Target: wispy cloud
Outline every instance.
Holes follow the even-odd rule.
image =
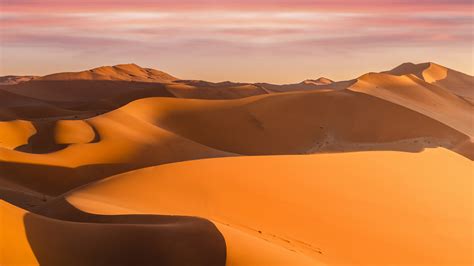
[[[277,51],[289,57],[319,49],[327,51],[362,51],[375,48],[393,47],[410,49],[424,47],[436,47],[446,49],[450,47],[470,47],[473,38],[472,25],[473,21],[471,1],[451,0],[423,0],[419,1],[393,0],[330,1],[282,0],[278,1],[260,0],[213,1],[209,0],[162,1],[140,0],[133,1],[111,0],[92,1],[26,0],[3,0],[0,4],[0,28],[1,46],[38,50],[48,46],[49,51],[56,49],[70,49],[76,51],[104,50],[104,62],[106,54],[129,50],[147,52],[159,49],[177,54],[192,51],[225,58],[230,53],[270,54]],[[14,54],[2,54],[12,62]]]
[[[469,0],[420,0],[416,1],[408,0],[218,0],[182,0],[178,1],[172,0],[137,0],[133,1],[123,0],[88,0],[74,1],[52,0],[3,0],[2,5],[3,9],[11,11],[19,10],[39,12],[55,10],[58,11],[69,11],[74,12],[94,9],[101,10],[105,12],[121,10],[166,10],[201,9],[205,10],[216,9],[279,10],[283,9],[290,10],[306,10],[310,9],[315,10],[357,11],[388,10],[405,10],[430,11],[437,10],[445,12],[451,10],[464,11],[473,3]]]

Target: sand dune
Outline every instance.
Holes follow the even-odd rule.
[[[33,76],[18,76],[10,75],[8,76],[4,76],[0,77],[0,85],[11,85],[29,81],[35,79],[39,77]]]
[[[474,106],[450,91],[428,83],[411,74],[407,75],[397,76],[386,74],[373,73],[375,74],[367,74],[357,79],[356,83],[349,87],[349,90],[360,92],[375,96],[408,108],[433,118],[471,137],[474,137],[474,125],[473,120]]]
[[[474,104],[474,94],[473,89],[474,77],[465,74],[434,63],[430,62],[428,63],[423,63],[419,64],[407,63],[401,65],[387,72],[387,73],[395,75],[403,75],[412,74],[427,82],[448,90]]]
[[[102,177],[147,166],[179,161],[202,158],[228,156],[233,154],[214,149],[187,139],[118,110],[86,121],[71,121],[43,122],[42,127],[38,127],[38,133],[29,139],[29,144],[17,150],[0,149],[0,176],[11,181],[25,186],[42,193],[53,195],[61,194],[71,189]]]
[[[441,145],[449,147],[465,140],[467,136],[434,120],[408,109],[374,97],[348,91],[321,92],[313,91],[258,96],[232,101],[206,101],[163,98],[150,98],[136,101],[119,109],[138,118],[145,120],[189,139],[217,149],[240,154],[254,155],[261,154],[288,154],[376,149],[392,149],[397,146],[402,150],[410,149],[419,150],[426,146]],[[408,146],[398,141],[410,142]]]
[[[204,99],[232,99],[241,98],[263,94],[267,94],[269,92],[256,84],[226,82],[214,83],[204,81],[182,80],[184,81],[177,81],[172,84],[168,84],[166,88],[174,95],[179,98]]]
[[[230,99],[246,97],[269,93],[264,89],[254,84],[225,82],[216,83],[201,81],[179,80],[161,71],[145,68],[131,64],[129,65],[122,65],[102,67],[81,72],[61,73],[38,77],[30,81],[0,84],[0,119],[31,119],[66,116],[91,117],[104,112],[110,111],[137,99],[148,97],[171,97],[209,99]]]
[[[82,111],[75,111],[69,110],[62,108],[54,103],[33,98],[17,94],[7,91],[0,89],[0,120],[31,119],[41,118],[46,117],[67,116],[71,116],[76,115],[83,113]]]
[[[0,121],[0,147],[9,149],[13,149],[20,146],[27,144],[30,137],[36,133],[36,129],[31,122],[22,120],[14,120],[16,121],[6,122]]]
[[[438,263],[453,265],[472,264],[472,211],[473,164],[469,160],[444,149],[431,149],[418,154],[391,152],[371,152],[305,156],[247,157],[211,159],[171,164],[139,170],[116,176],[79,189],[67,195],[65,200],[82,211],[100,214],[149,213],[206,217],[215,222],[228,243],[228,257],[239,251],[232,243],[223,224],[231,228],[293,251],[300,256],[313,258],[315,263],[373,265],[400,264],[432,265]],[[64,202],[59,200],[43,207],[47,215],[59,217],[72,214],[62,206]]]
[[[32,122],[37,132],[29,137],[27,144],[20,146],[12,144],[0,151],[0,158],[4,161],[0,166],[4,178],[45,194],[56,195],[91,181],[114,174],[147,166],[193,159],[239,155],[296,154],[326,152],[341,152],[367,150],[399,150],[417,152],[426,147],[444,146],[470,157],[469,149],[459,147],[468,141],[468,136],[431,118],[409,109],[368,95],[347,91],[334,91],[328,92],[312,91],[263,95],[234,100],[199,100],[168,98],[148,98],[135,101],[114,111],[85,120],[49,120]],[[68,181],[59,182],[65,174]],[[11,127],[15,122],[3,122]]]
[[[473,108],[474,78],[433,63],[416,64],[406,63],[389,71],[366,74],[349,81],[334,81],[324,78],[306,80],[300,83],[280,85],[264,83],[210,82],[198,80],[181,80],[163,72],[131,64],[101,67],[85,71],[60,73],[39,77],[1,77],[0,83],[0,265],[118,265],[272,265],[470,265],[474,263],[472,253],[474,147]]]
[[[79,104],[83,104],[118,96],[122,94],[149,88],[160,92],[162,95],[155,96],[173,96],[163,88],[162,83],[142,82],[133,82],[117,80],[44,80],[40,79],[9,86],[0,86],[1,89],[21,95],[34,98],[45,101],[55,101],[67,106],[68,104],[74,106]]]
[[[135,64],[121,64],[123,65],[105,66],[81,72],[69,72],[53,74],[37,78],[40,80],[116,80],[129,81],[152,82],[167,82],[176,80],[178,79],[164,72],[153,69],[143,68]]]
[[[9,85],[0,85],[0,93],[10,92],[20,96],[29,97],[60,109],[57,115],[49,112],[49,116],[63,116],[66,109],[71,116],[75,112],[89,110],[89,117],[96,113],[101,113],[115,109],[134,100],[146,97],[172,97],[202,99],[232,99],[272,93],[315,90],[324,91],[344,90],[350,87],[358,80],[340,81],[335,81],[325,78],[321,78],[314,80],[308,80],[295,84],[278,85],[265,83],[257,83],[253,84],[228,82],[213,83],[204,81],[186,80],[179,80],[161,71],[142,67],[132,64],[127,65],[107,66],[80,72],[61,73],[38,77],[33,80]],[[392,75],[414,75],[428,83],[450,92],[472,102],[472,92],[471,88],[474,81],[472,77],[432,63],[415,65],[411,64],[404,64],[390,71],[384,73]],[[26,119],[39,117],[38,110],[30,105],[20,107],[21,118]]]
[[[316,80],[306,80],[302,82],[294,84],[288,84],[280,85],[265,83],[258,83],[256,84],[270,92],[285,92],[306,91],[310,91],[314,90],[323,91],[329,91],[342,90],[347,88],[354,82],[353,80],[345,81],[339,81],[335,82],[326,78],[320,78]]]
[[[85,221],[75,222],[53,219],[29,213],[0,200],[0,214],[2,218],[2,224],[0,248],[0,264],[5,265],[144,265],[225,265],[225,245],[224,240],[214,225],[206,220],[192,217],[145,215],[132,215],[108,216],[86,215],[89,219]]]
[[[84,143],[97,142],[101,139],[99,135],[90,124],[84,121],[80,120],[60,120],[56,122],[54,136],[56,143],[63,144],[75,144]]]
[[[330,84],[335,82],[329,78],[321,77],[317,79],[308,79],[302,82],[308,84],[321,85],[325,85]]]

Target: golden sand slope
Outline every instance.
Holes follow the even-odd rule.
[[[50,125],[32,141],[35,145],[22,147],[22,150],[31,152],[40,151],[54,151],[46,154],[30,153],[0,148],[0,177],[42,193],[53,195],[61,194],[71,189],[97,179],[133,169],[165,163],[194,159],[213,157],[229,156],[231,153],[220,151],[189,140],[119,110],[113,112],[87,120],[86,123],[82,121],[59,121],[58,125]],[[83,134],[77,135],[79,129],[84,130]],[[75,144],[63,146],[68,142],[74,142]]]
[[[178,80],[170,75],[158,70],[143,68],[133,64],[125,65],[107,66],[80,72],[59,73],[36,78],[30,81],[22,82],[18,84],[0,85],[0,95],[6,92],[13,93],[19,96],[30,97],[42,101],[42,105],[49,105],[49,115],[55,110],[58,114],[48,116],[61,116],[68,112],[72,115],[82,115],[77,112],[86,110],[90,112],[89,117],[94,113],[101,113],[112,110],[134,100],[146,97],[169,97],[207,99],[232,99],[279,92],[302,91],[314,90],[323,91],[345,90],[358,80],[340,81],[334,82],[325,78],[314,80],[307,80],[300,83],[280,85],[261,83],[252,84],[248,83],[223,82],[215,83],[197,80]],[[474,98],[472,88],[474,81],[473,77],[444,67],[433,63],[414,64],[406,63],[390,71],[382,72],[389,76],[413,75],[429,84],[448,91],[472,103]],[[36,105],[29,104],[21,107],[17,106],[13,112],[21,116],[15,118],[37,118],[42,116]],[[3,115],[0,109],[0,120]]]
[[[133,265],[225,265],[225,245],[224,240],[213,224],[203,219],[189,217],[148,215],[98,216],[91,215],[87,216],[90,220],[74,222],[53,219],[30,213],[0,200],[0,261],[0,265]]]
[[[229,99],[245,97],[268,93],[269,92],[257,85],[245,83],[222,82],[216,83],[191,80],[178,80],[170,75],[161,71],[147,68],[142,68],[134,64],[107,66],[79,72],[58,73],[36,78],[28,82],[0,84],[0,93],[12,93],[19,96],[32,98],[45,104],[51,104],[57,108],[70,110],[111,110],[137,99],[152,96],[209,99]],[[22,107],[20,114],[25,118],[31,118],[24,109],[32,105]],[[39,116],[32,113],[33,118]]]
[[[86,121],[78,120],[60,120],[56,122],[54,136],[56,143],[63,144],[70,144],[87,143],[92,142],[96,139],[99,140],[100,136],[96,136],[97,133],[94,130],[91,125],[89,125]]]
[[[395,103],[433,118],[471,137],[474,137],[474,125],[473,121],[474,105],[454,94],[450,91],[426,82],[413,75],[407,75],[397,76],[380,73],[367,74],[359,78],[356,83],[349,87],[350,90],[365,93]]]
[[[61,194],[72,188],[103,177],[147,166],[193,159],[228,156],[238,154],[252,155],[261,154],[289,154],[365,150],[396,150],[419,151],[426,147],[439,145],[455,149],[460,143],[464,143],[468,137],[435,120],[395,104],[368,95],[346,91],[320,92],[315,91],[266,95],[236,100],[217,101],[162,98],[150,98],[138,100],[114,111],[83,121],[54,120],[34,122],[37,133],[28,139],[28,144],[14,150],[0,149],[1,168],[0,176],[34,190],[51,195]]]
[[[237,230],[257,239],[262,239],[294,252],[298,256],[307,257],[333,265],[346,264],[376,265],[389,264],[433,265],[441,263],[447,265],[472,264],[473,212],[472,190],[474,165],[471,161],[444,149],[431,149],[418,154],[394,152],[364,152],[340,154],[294,156],[220,158],[185,162],[147,168],[115,176],[79,189],[66,196],[67,201],[82,211],[100,214],[147,213],[200,216],[214,221],[226,239],[229,257],[236,260],[248,258],[239,248],[246,245],[235,245],[230,229]],[[68,212],[53,202],[51,206],[44,206],[49,216],[65,216]]]
[[[337,91],[325,92],[313,91],[309,92],[283,93],[258,96],[229,101],[211,101],[164,98],[149,98],[136,101],[124,106],[120,110],[138,118],[197,142],[217,149],[240,154],[285,154],[308,153],[331,151],[370,150],[376,149],[420,150],[424,147],[442,145],[449,147],[467,139],[467,136],[435,120],[403,107],[368,95],[346,91]]]
[[[254,84],[240,83],[226,82],[212,83],[212,82],[188,80],[181,81],[177,81],[171,84],[166,85],[167,90],[177,97],[180,98],[203,99],[232,99],[248,97],[263,94],[269,93],[268,91],[261,87]]]
[[[427,63],[422,63],[418,64],[406,63],[386,72],[393,75],[405,75],[412,74],[429,83],[448,90],[474,104],[474,90],[473,92],[474,77],[445,67],[435,63],[429,62]]]
[[[36,133],[36,129],[31,122],[22,120],[17,120],[13,121],[0,121],[0,147],[9,149],[13,149],[19,146],[27,144],[30,137]]]
[[[156,82],[167,82],[176,80],[177,78],[158,70],[146,68],[142,68],[135,64],[120,64],[122,65],[109,66],[105,66],[81,72],[69,72],[53,74],[38,78],[38,80],[116,80],[133,81]]]

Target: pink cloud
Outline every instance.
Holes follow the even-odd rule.
[[[328,55],[344,52],[358,53],[378,49],[389,55],[394,48],[403,49],[413,55],[412,51],[433,47],[445,51],[455,51],[452,46],[465,52],[472,44],[472,1],[446,0],[362,0],[358,1],[326,0],[263,0],[259,1],[243,0],[193,0],[176,1],[166,0],[89,0],[75,1],[53,0],[0,0],[0,35],[2,49],[15,51],[19,54],[3,53],[3,58],[14,63],[21,52],[34,53],[46,63],[57,54],[67,52],[85,54],[91,51],[105,63],[119,54],[137,55],[159,53],[173,55],[198,54],[223,58],[242,55],[263,56],[278,56],[288,61],[299,55],[310,55],[317,51],[326,51]],[[183,61],[183,67],[190,66]]]
[[[419,11],[423,12],[428,11],[460,11],[469,12],[467,9],[471,8],[473,2],[466,0],[420,0],[416,1],[400,0],[290,0],[182,0],[178,1],[172,0],[138,0],[134,1],[122,0],[88,0],[74,1],[52,0],[3,0],[1,4],[3,11],[15,12],[19,11],[24,12],[50,12],[53,10],[60,12],[71,12],[99,10],[103,12],[112,12],[120,10],[162,10],[205,9],[203,10],[216,9],[263,10],[298,10],[343,11],[372,11],[376,10],[383,11],[403,10],[408,11]]]

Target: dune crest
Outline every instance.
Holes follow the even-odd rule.
[[[31,122],[22,120],[16,120],[12,121],[0,121],[0,147],[8,149],[13,149],[23,145],[27,144],[30,137],[36,133],[36,129]]]
[[[0,77],[0,85],[11,85],[18,84],[24,82],[25,82],[38,78],[37,76],[16,76],[10,75],[8,76],[4,76]]]
[[[0,249],[0,265],[93,265],[99,262],[103,265],[193,265],[212,266],[225,265],[225,244],[222,236],[213,224],[203,219],[191,217],[144,215],[99,216],[82,213],[82,220],[60,220],[24,211],[0,200],[0,215],[2,222]]]
[[[153,82],[168,82],[176,80],[178,79],[164,72],[158,70],[147,68],[143,68],[135,64],[120,64],[120,65],[100,67],[85,71],[77,72],[67,72],[48,75],[38,78],[38,80],[113,80],[130,81]]]
[[[365,93],[400,105],[418,112],[435,119],[462,132],[470,137],[474,137],[474,126],[472,118],[474,111],[474,106],[456,95],[450,91],[424,81],[412,74],[397,76],[384,73],[372,73],[364,75],[357,79],[356,83],[349,87],[349,90]]]
[[[314,80],[312,79],[308,79],[304,81],[303,82],[303,83],[307,84],[322,85],[326,85],[335,82],[330,79],[324,77],[320,77],[320,78]]]
[[[474,104],[474,92],[473,87],[474,81],[474,77],[448,68],[432,62],[415,64],[411,63],[405,63],[389,71],[381,72],[399,76],[412,74],[425,81],[428,83],[433,84],[450,91],[459,96],[467,100],[472,104]]]

